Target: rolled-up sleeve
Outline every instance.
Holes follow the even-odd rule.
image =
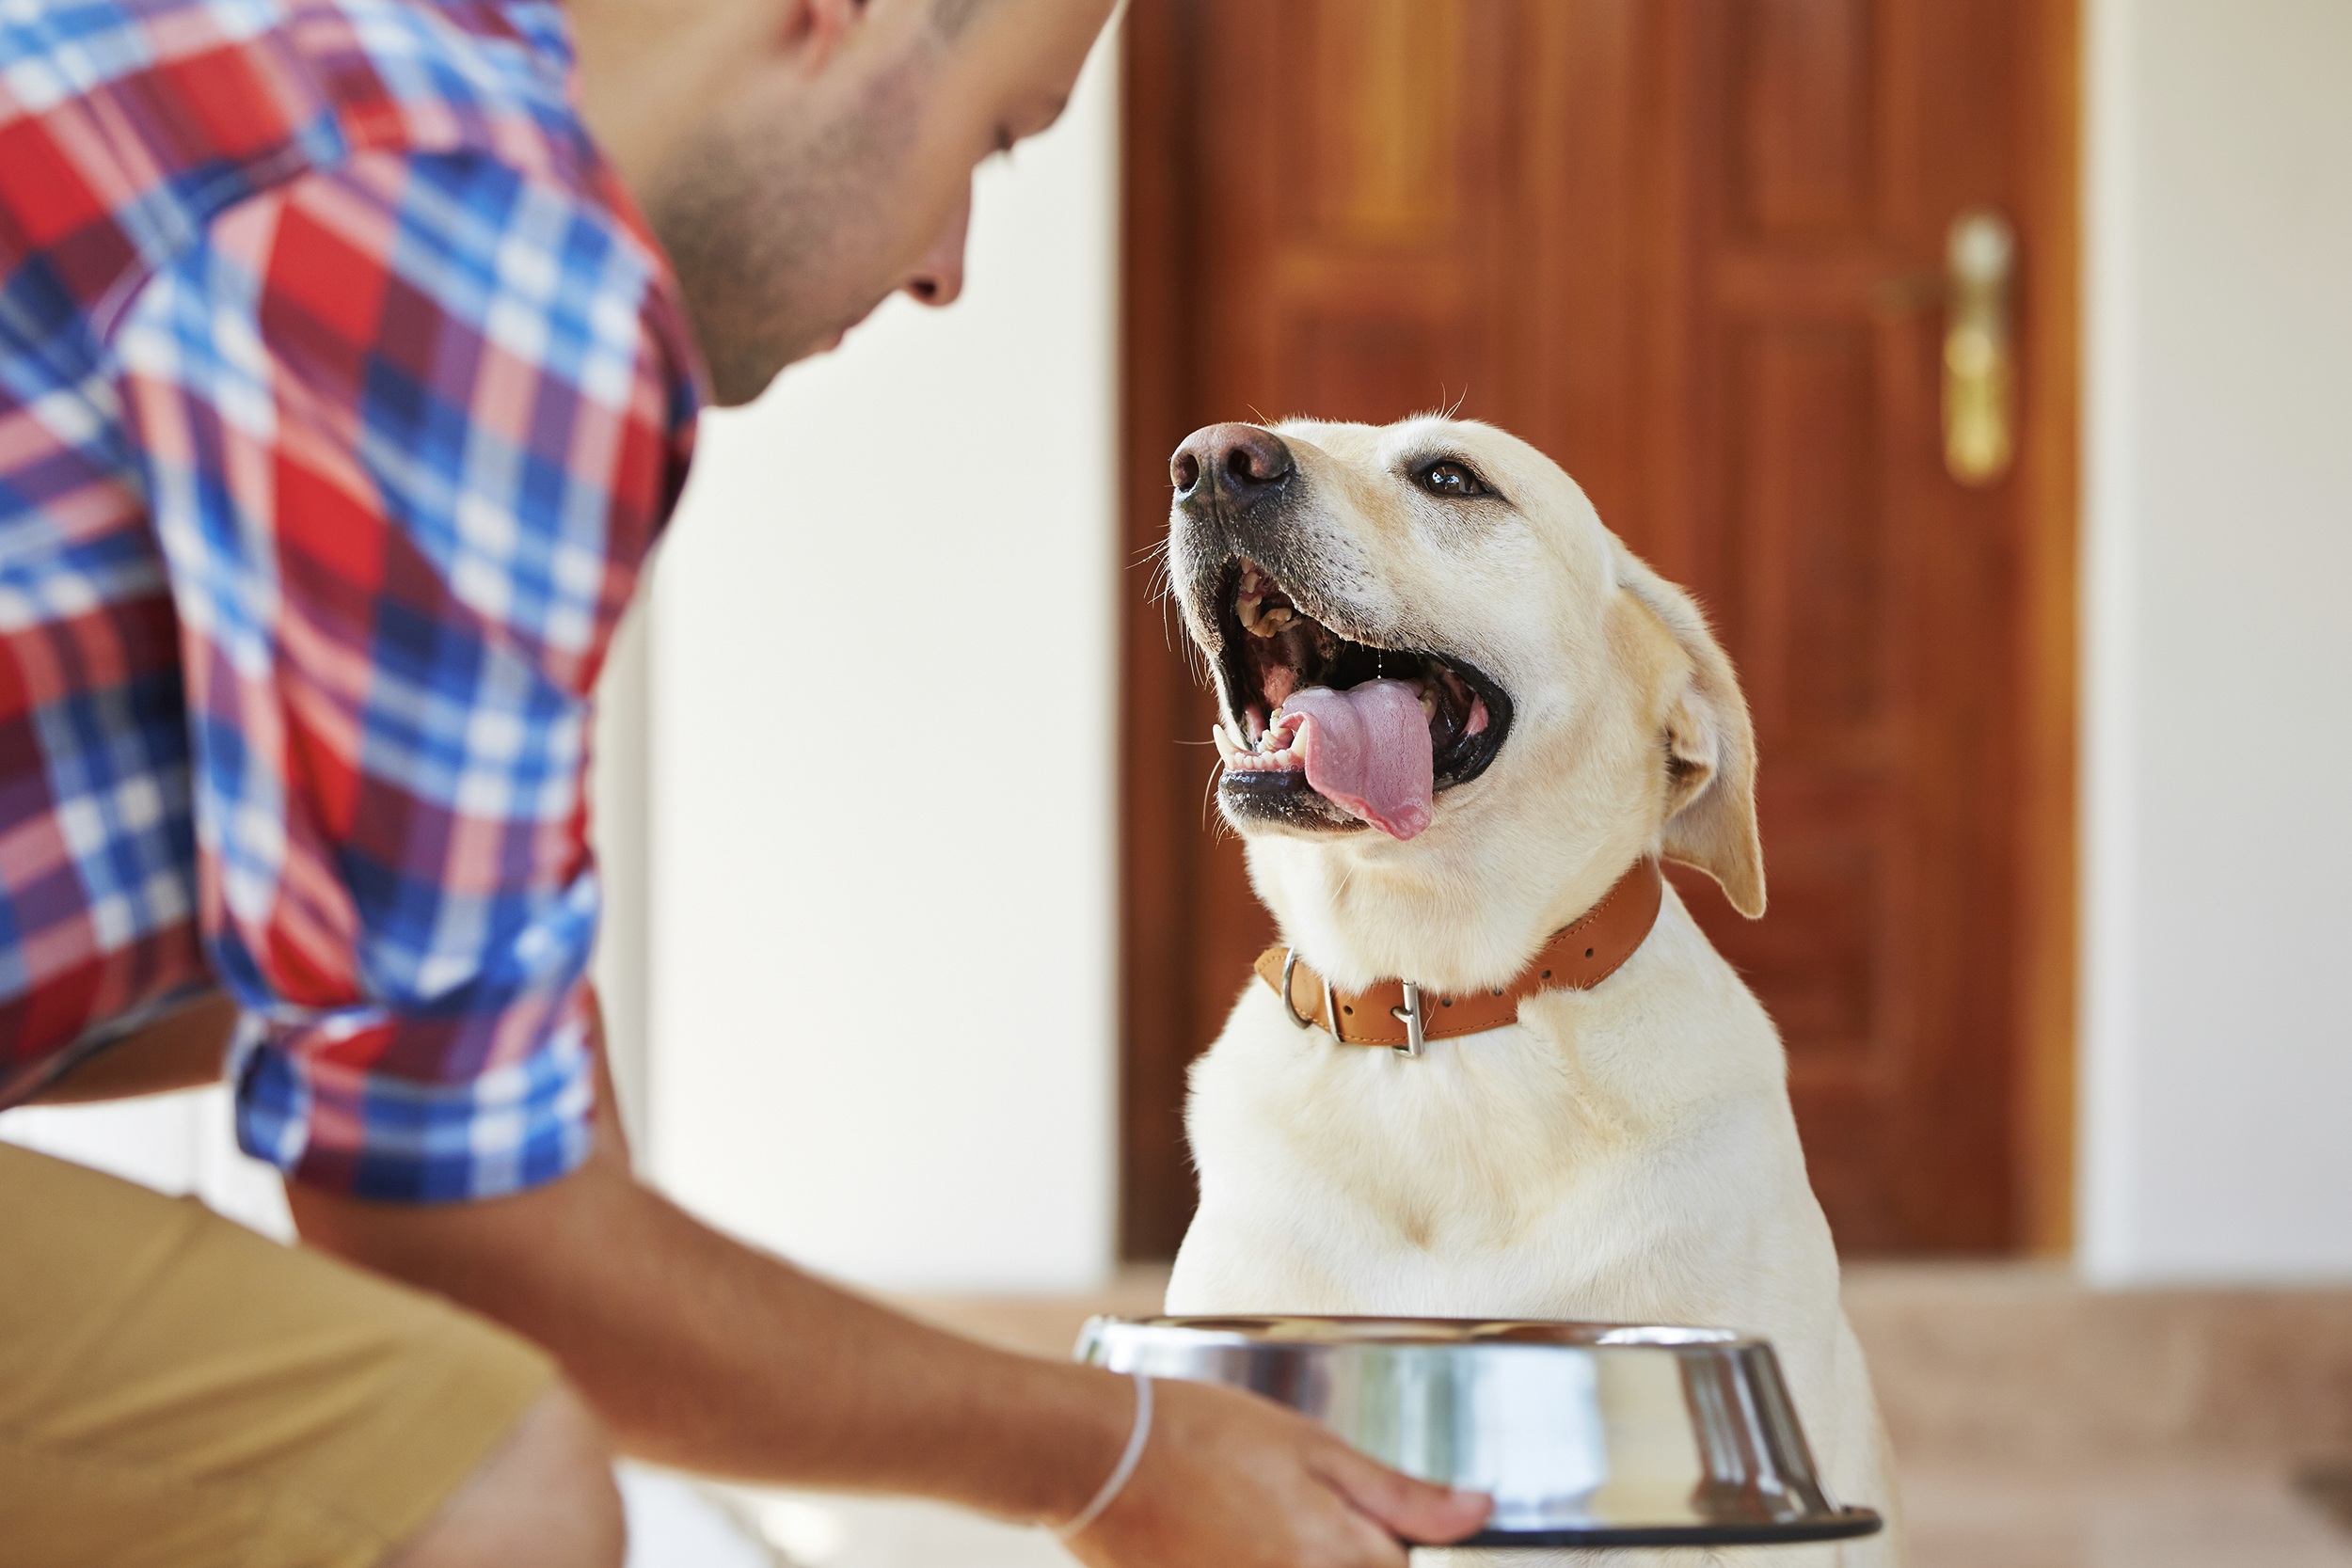
[[[602,199],[475,153],[364,154],[235,206],[149,280],[114,334],[120,385],[180,618],[205,942],[246,1018],[233,1059],[242,1145],[304,1182],[381,1200],[444,1201],[509,1194],[564,1174],[585,1157],[594,1102],[585,979],[600,899],[585,826],[592,688],[644,557],[682,481],[697,399],[673,289],[649,241]]]

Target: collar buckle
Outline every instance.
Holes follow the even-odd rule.
[[[1279,990],[1284,1007],[1295,1026],[1303,1032],[1312,1027],[1312,1021],[1299,1013],[1292,1000],[1292,979],[1298,960],[1295,948],[1286,948],[1281,970]]]
[[[1295,948],[1285,948],[1279,989],[1284,1007],[1295,1026],[1303,1032],[1313,1027],[1314,1021],[1299,1013],[1292,1000],[1291,981],[1297,962]],[[1327,1030],[1339,1043],[1346,1043],[1340,1028],[1340,1010],[1328,980],[1318,974],[1324,995],[1325,1018],[1327,1022]]]
[[[1420,1058],[1423,1053],[1425,1039],[1421,987],[1410,981],[1401,981],[1405,1004],[1391,1009],[1391,1015],[1406,1024],[1407,1035],[1406,1043],[1391,1048],[1399,1054],[1410,1058]]]

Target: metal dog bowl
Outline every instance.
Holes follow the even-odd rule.
[[[1114,1370],[1244,1386],[1308,1414],[1374,1458],[1421,1479],[1492,1494],[1496,1507],[1486,1529],[1463,1544],[1487,1546],[1706,1545],[1797,1543],[1868,1535],[1882,1527],[1874,1511],[1836,1506],[1824,1492],[1770,1343],[1724,1331],[1680,1327],[1428,1319],[1198,1317],[1090,1320],[1078,1340],[1078,1359]]]

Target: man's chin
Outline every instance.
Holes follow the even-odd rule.
[[[715,407],[729,408],[744,406],[756,400],[772,383],[785,365],[783,361],[773,362],[739,355],[724,361],[707,355],[710,380],[710,401]]]
[[[841,347],[850,333],[870,314],[869,310],[847,323],[800,340],[797,348],[773,356],[749,351],[739,346],[732,356],[708,356],[713,404],[723,407],[742,406],[757,399],[784,370],[794,364],[834,352]]]
[[[830,337],[813,350],[813,354],[833,353],[842,345],[849,334],[866,323],[889,296],[885,294],[882,299],[868,304],[834,329]]]

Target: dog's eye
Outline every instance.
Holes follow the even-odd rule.
[[[1450,499],[1458,499],[1484,496],[1492,493],[1469,467],[1459,462],[1445,460],[1432,465],[1419,475],[1419,483],[1433,495]]]

